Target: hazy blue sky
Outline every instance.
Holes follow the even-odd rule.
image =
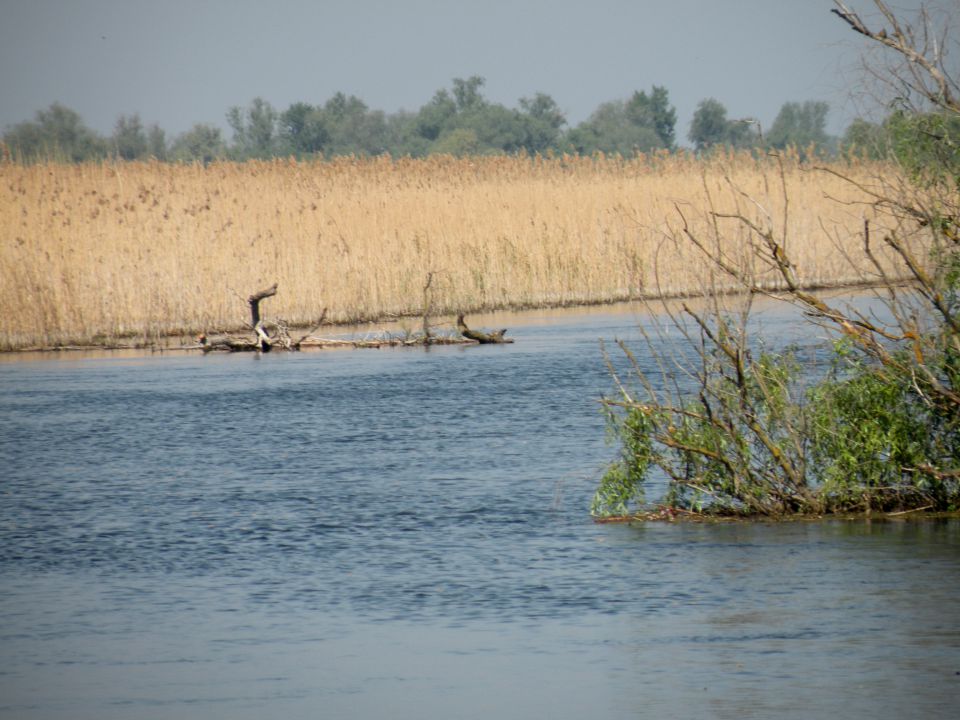
[[[520,98],[541,91],[552,95],[573,125],[587,118],[600,102],[627,97],[635,90],[664,84],[678,112],[677,136],[684,141],[697,102],[711,96],[726,104],[731,117],[755,116],[768,128],[783,102],[816,99],[831,102],[830,130],[839,133],[858,109],[850,97],[862,42],[830,12],[830,0],[436,0],[75,0],[0,0],[0,129],[30,118],[56,100],[74,109],[96,130],[109,133],[118,115],[138,112],[145,123],[158,123],[171,137],[200,121],[225,126],[226,109],[261,96],[281,111],[294,101],[322,103],[339,90],[359,96],[372,108],[389,112],[418,109],[454,77],[484,76],[486,97],[514,108]],[[848,0],[854,8],[868,9],[868,0]]]

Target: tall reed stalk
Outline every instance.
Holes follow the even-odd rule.
[[[631,158],[514,158],[340,159],[324,162],[281,161],[187,165],[152,163],[65,165],[0,165],[0,349],[131,337],[146,338],[242,325],[245,296],[277,281],[280,289],[268,311],[294,324],[313,322],[326,307],[330,322],[348,322],[420,312],[425,279],[431,272],[433,313],[589,303],[701,292],[707,266],[701,254],[675,239],[686,208],[709,206],[734,213],[742,210],[747,197],[765,197],[775,214],[790,197],[790,248],[808,285],[841,285],[854,279],[839,271],[846,249],[836,238],[849,238],[870,211],[854,186],[787,156],[782,167],[787,193],[769,192],[770,160],[736,153],[705,160],[682,154]],[[843,166],[845,176],[877,177],[878,167]],[[732,255],[748,247],[735,232],[723,235]]]

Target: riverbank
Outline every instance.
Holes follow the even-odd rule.
[[[684,155],[619,158],[452,158],[220,163],[205,167],[151,163],[84,165],[0,165],[0,300],[5,316],[0,328],[0,349],[105,345],[160,345],[163,338],[243,328],[245,297],[275,282],[281,288],[263,312],[292,326],[312,327],[325,309],[332,325],[421,316],[426,303],[433,317],[511,308],[560,307],[684,295],[718,289],[700,252],[682,240],[684,229],[719,221],[707,212],[763,211],[788,233],[804,284],[841,287],[864,279],[848,261],[861,242],[865,198],[855,185],[791,157],[758,159],[745,154],[701,160]],[[882,165],[855,163],[830,168],[863,184],[890,171]],[[724,252],[742,257],[744,239],[731,220]],[[769,273],[760,259],[743,258],[763,278]]]
[[[481,310],[470,316],[471,322],[479,327],[513,328],[531,323],[531,319],[560,318],[578,315],[657,312],[669,308],[677,308],[685,302],[696,307],[709,301],[705,295],[682,295],[672,297],[601,301],[583,304],[544,305],[524,307],[506,307]],[[388,317],[366,320],[350,320],[338,323],[325,323],[319,327],[295,326],[287,329],[295,335],[311,330],[310,334],[316,341],[302,343],[301,350],[368,347],[377,348],[400,344],[422,333],[422,316],[410,315],[402,318]],[[148,338],[98,338],[87,342],[0,348],[0,357],[20,354],[97,352],[101,351],[200,352],[204,347],[197,335],[171,334]],[[854,297],[870,292],[871,284],[851,283],[840,287],[812,286],[803,288],[825,296]],[[456,334],[456,319],[452,316],[431,317],[431,331],[444,338]],[[239,323],[217,331],[226,335],[251,336],[250,325]],[[769,302],[778,303],[777,293],[771,293]]]
[[[929,508],[918,508],[893,512],[828,513],[824,514],[792,513],[774,517],[751,515],[723,515],[693,512],[677,508],[664,507],[643,512],[621,516],[594,516],[594,522],[601,524],[620,524],[674,522],[707,523],[763,523],[839,521],[862,522],[907,522],[921,520],[960,520],[960,511],[934,511]]]

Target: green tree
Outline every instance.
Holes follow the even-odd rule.
[[[676,111],[669,103],[667,89],[654,85],[649,96],[645,91],[637,92],[627,101],[612,101],[601,104],[586,122],[582,123],[568,133],[564,143],[579,153],[589,154],[595,152],[616,153],[626,156],[639,152],[648,152],[659,149],[670,149],[674,148]]]
[[[422,154],[433,152],[463,154],[468,151],[479,154],[524,152],[539,153],[556,146],[564,120],[563,115],[551,97],[542,93],[520,101],[522,110],[510,109],[501,104],[488,102],[480,92],[485,82],[479,75],[466,78],[454,78],[452,92],[445,89],[437,91],[429,103],[423,106],[414,118],[408,118],[401,146],[410,154]]]
[[[601,104],[586,122],[582,123],[568,133],[566,141],[577,153],[588,154],[598,152],[631,156],[638,152],[648,152],[666,147],[661,137],[652,126],[635,124],[629,116],[625,101],[612,101]]]
[[[466,79],[458,78],[454,78],[453,83],[453,95],[455,100],[457,111],[461,113],[479,109],[487,103],[480,90],[486,82],[484,78],[475,75]]]
[[[291,153],[299,157],[316,154],[324,152],[330,140],[330,133],[327,121],[322,110],[304,102],[296,102],[278,116],[278,134],[280,145],[284,153]]]
[[[856,117],[846,129],[840,141],[840,146],[843,152],[864,156],[874,159],[878,159],[886,156],[889,149],[888,134],[882,125],[870,122]]]
[[[406,111],[399,111],[385,117],[385,141],[390,154],[396,157],[408,156],[413,157],[424,157],[429,151],[431,141],[426,138],[418,132],[419,113],[414,113]]]
[[[566,123],[565,115],[551,96],[544,93],[537,93],[531,98],[525,97],[520,99],[519,103],[522,110],[530,117],[557,131]]]
[[[457,123],[458,129],[472,130],[479,140],[482,152],[489,153],[514,153],[528,149],[530,139],[528,122],[518,111],[509,109],[500,104],[484,104],[462,114]]]
[[[378,155],[387,152],[387,126],[385,114],[381,111],[371,111],[363,101],[355,96],[348,96],[341,92],[336,94],[324,104],[322,117],[329,133],[328,152],[332,155]]]
[[[926,111],[910,111],[899,109],[886,118],[883,127],[886,142],[893,156],[908,172],[913,179],[925,185],[945,183],[960,191],[960,112],[952,112],[947,108],[934,108]]]
[[[112,137],[112,146],[117,156],[125,160],[135,160],[145,158],[149,150],[148,137],[138,114],[128,115],[122,115],[117,118]]]
[[[766,138],[769,145],[774,148],[782,149],[788,146],[794,146],[802,149],[812,145],[827,149],[831,141],[826,131],[826,120],[830,107],[826,102],[809,100],[802,103],[788,102],[782,106],[769,131]]]
[[[147,132],[147,142],[149,155],[157,160],[164,161],[168,160],[168,149],[165,132],[158,124],[152,124]]]
[[[693,117],[687,139],[693,142],[696,150],[702,152],[716,145],[723,145],[733,147],[745,147],[755,144],[759,140],[753,129],[753,125],[747,121],[728,119],[726,106],[711,97],[699,103]]]
[[[209,163],[226,157],[227,149],[220,128],[209,124],[197,123],[190,130],[178,136],[174,141],[171,148],[170,154],[174,160],[180,161]]]
[[[669,103],[669,96],[666,87],[653,85],[649,96],[645,91],[635,92],[625,106],[626,115],[633,126],[652,128],[660,139],[662,147],[671,150],[675,147],[675,137],[676,111]]]
[[[230,108],[227,113],[227,120],[233,132],[233,144],[231,148],[231,154],[238,159],[256,158],[261,159],[272,157],[275,152],[277,113],[269,103],[258,96],[250,104],[246,110],[236,106]]]
[[[29,162],[51,159],[58,159],[73,162],[80,162],[103,158],[107,153],[107,142],[85,124],[80,115],[75,111],[58,103],[54,103],[48,108],[37,112],[34,120],[17,124],[4,134],[3,139],[13,154]]]
[[[482,146],[475,130],[467,128],[455,128],[437,139],[431,147],[431,152],[438,154],[448,154],[460,157],[480,154]]]
[[[566,123],[565,115],[551,96],[543,93],[537,93],[531,98],[523,97],[519,102],[523,114],[522,118],[526,127],[526,139],[523,147],[531,154],[542,153],[548,150],[557,148],[561,135],[562,128]]]
[[[457,115],[457,103],[446,89],[441,89],[436,92],[431,100],[421,108],[417,116],[415,124],[416,133],[427,141],[436,140],[452,123],[452,119]]]

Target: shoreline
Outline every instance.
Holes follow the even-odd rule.
[[[160,335],[149,341],[144,339],[125,341],[120,338],[106,338],[101,342],[76,342],[46,345],[37,344],[14,347],[0,348],[0,357],[20,354],[60,353],[111,351],[187,352],[202,351],[204,346],[198,342],[187,343],[182,341],[205,332],[228,335],[248,334],[252,332],[247,324],[239,323],[235,326],[193,333],[172,332]],[[650,306],[654,304],[707,299],[708,295],[697,293],[644,296],[550,303],[505,305],[471,310],[469,315],[481,318],[505,314],[525,314],[540,311],[582,311],[633,305]],[[366,332],[370,336],[372,326],[377,326],[381,335],[385,337],[389,326],[402,335],[409,322],[422,320],[422,315],[412,313],[404,315],[385,315],[373,318],[361,318],[325,323],[322,327],[337,334]],[[880,286],[873,282],[863,281],[850,281],[836,284],[826,283],[812,283],[804,285],[802,289],[814,292],[835,292],[843,294],[865,291]],[[764,297],[783,302],[788,293],[782,288],[772,288],[763,292]],[[456,313],[440,313],[432,316],[441,322],[433,324],[453,327]],[[718,294],[728,298],[748,293],[740,288],[731,288]],[[335,343],[328,345],[305,345],[305,349],[332,349]],[[290,326],[291,332],[309,329],[309,324]],[[179,339],[181,344],[173,344]]]
[[[890,512],[868,512],[820,513],[794,513],[777,516],[754,514],[724,515],[694,512],[677,508],[665,508],[641,512],[632,515],[618,516],[593,516],[592,521],[597,524],[687,523],[721,524],[732,523],[762,523],[777,524],[791,522],[820,522],[827,521],[850,522],[900,522],[960,519],[960,511],[929,511],[929,508],[922,507]]]

